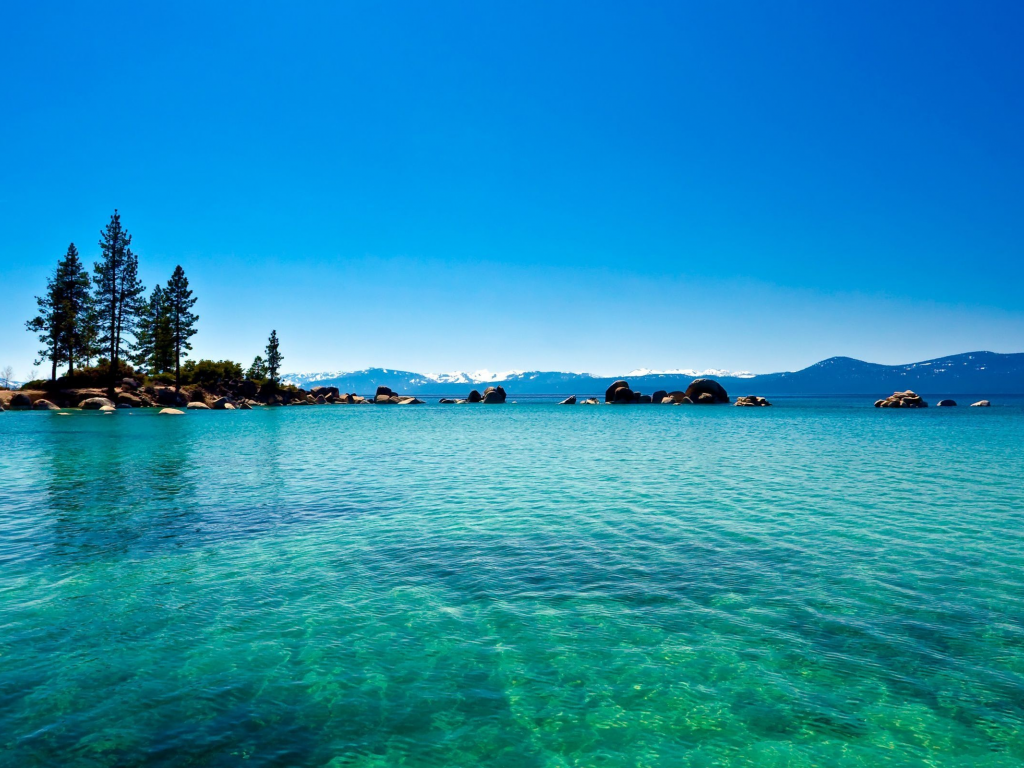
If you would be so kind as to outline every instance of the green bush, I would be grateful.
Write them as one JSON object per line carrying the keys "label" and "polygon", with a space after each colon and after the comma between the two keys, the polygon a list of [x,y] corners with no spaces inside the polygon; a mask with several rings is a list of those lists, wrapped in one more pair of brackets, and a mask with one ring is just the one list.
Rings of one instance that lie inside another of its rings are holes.
{"label": "green bush", "polygon": [[205,385],[210,385],[243,378],[243,373],[241,365],[235,362],[228,360],[215,361],[203,359],[198,361],[188,360],[182,367],[182,383]]}
{"label": "green bush", "polygon": [[[109,363],[101,358],[97,365],[76,369],[71,377],[63,376],[59,377],[55,383],[44,381],[44,388],[66,389],[71,388],[105,388],[109,383]],[[120,385],[122,378],[134,378],[138,380],[143,378],[132,366],[121,361],[118,366],[118,370],[116,378],[116,385]]]}

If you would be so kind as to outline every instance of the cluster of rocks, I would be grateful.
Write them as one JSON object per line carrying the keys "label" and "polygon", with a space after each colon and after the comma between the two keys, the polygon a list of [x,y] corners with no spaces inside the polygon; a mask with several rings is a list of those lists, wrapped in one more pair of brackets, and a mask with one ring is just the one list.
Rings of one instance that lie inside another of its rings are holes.
{"label": "cluster of rocks", "polygon": [[879,399],[873,405],[878,408],[919,408],[928,407],[928,403],[910,389],[904,392],[896,392],[892,395],[884,399]]}
{"label": "cluster of rocks", "polygon": [[495,387],[491,386],[486,388],[482,394],[475,389],[471,391],[467,397],[463,399],[456,399],[442,398],[438,401],[443,404],[461,404],[472,403],[495,404],[505,404],[507,396],[505,390],[500,386]]}
{"label": "cluster of rocks", "polygon": [[771,403],[763,397],[757,396],[742,396],[736,398],[735,406],[748,407],[758,407],[771,406]]}
{"label": "cluster of rocks", "polygon": [[376,391],[374,403],[379,404],[397,404],[401,405],[414,404],[423,404],[423,401],[411,396],[402,396],[392,391],[389,387],[383,386],[379,386]]}
{"label": "cluster of rocks", "polygon": [[[729,403],[730,399],[725,389],[716,381],[709,379],[696,379],[683,391],[668,392],[663,390],[656,391],[650,396],[631,389],[627,381],[619,380],[612,383],[605,392],[605,403],[616,404],[669,404],[673,405],[702,404],[718,404]],[[577,399],[574,394],[559,403],[567,406],[577,404]],[[599,402],[595,397],[582,401],[582,404],[598,404]]]}

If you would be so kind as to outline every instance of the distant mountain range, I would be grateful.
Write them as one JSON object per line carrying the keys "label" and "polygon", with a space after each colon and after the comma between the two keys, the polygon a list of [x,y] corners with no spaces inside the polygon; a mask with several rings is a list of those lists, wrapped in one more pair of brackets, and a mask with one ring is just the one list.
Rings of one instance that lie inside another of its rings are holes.
{"label": "distant mountain range", "polygon": [[832,357],[799,371],[756,375],[744,372],[686,370],[656,371],[641,369],[616,377],[597,376],[585,373],[526,371],[426,374],[378,368],[347,372],[335,371],[283,374],[282,381],[307,388],[318,385],[335,386],[345,393],[372,394],[380,384],[403,394],[435,396],[451,395],[464,396],[471,389],[501,384],[510,395],[575,395],[602,394],[615,379],[626,379],[633,389],[648,394],[658,390],[683,390],[695,377],[715,378],[733,395],[821,394],[886,395],[909,388],[923,394],[1024,394],[1024,353],[1004,354],[988,352],[972,352],[909,364],[890,366],[865,362],[846,357]]}

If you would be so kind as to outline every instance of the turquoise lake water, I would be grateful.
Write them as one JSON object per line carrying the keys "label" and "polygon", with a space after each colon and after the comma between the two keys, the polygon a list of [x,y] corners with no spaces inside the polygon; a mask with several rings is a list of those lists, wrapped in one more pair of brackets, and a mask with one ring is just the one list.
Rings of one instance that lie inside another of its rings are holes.
{"label": "turquoise lake water", "polygon": [[622,406],[332,406],[159,416],[154,412],[0,414],[0,766],[1021,766],[1024,760],[1024,408],[1020,401],[987,409],[878,410],[861,400],[782,400],[773,408]]}

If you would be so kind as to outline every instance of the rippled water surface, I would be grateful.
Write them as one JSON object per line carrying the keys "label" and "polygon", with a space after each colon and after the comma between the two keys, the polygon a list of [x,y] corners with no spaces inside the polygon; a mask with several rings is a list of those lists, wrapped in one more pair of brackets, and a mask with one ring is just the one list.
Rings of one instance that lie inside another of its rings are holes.
{"label": "rippled water surface", "polygon": [[153,412],[0,414],[0,766],[125,766],[1020,766],[1024,761],[1024,415],[1021,404],[908,412],[875,410],[865,401],[783,401],[773,408],[486,406],[334,406],[158,416]]}

